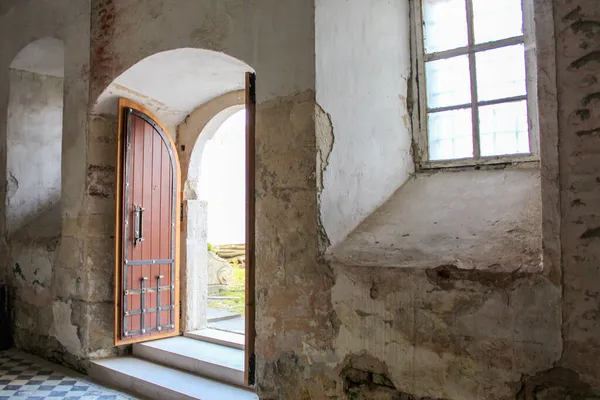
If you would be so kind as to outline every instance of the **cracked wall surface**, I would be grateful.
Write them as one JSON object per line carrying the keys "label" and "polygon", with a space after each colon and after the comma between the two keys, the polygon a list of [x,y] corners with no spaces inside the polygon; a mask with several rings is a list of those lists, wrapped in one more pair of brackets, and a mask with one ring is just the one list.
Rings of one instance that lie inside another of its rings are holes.
{"label": "cracked wall surface", "polygon": [[[452,264],[426,266],[420,270],[400,268],[362,267],[326,263],[320,256],[329,243],[362,218],[332,217],[323,205],[328,185],[344,201],[353,202],[353,193],[368,196],[368,214],[384,200],[380,186],[373,197],[359,179],[386,178],[367,168],[366,161],[382,169],[395,150],[408,157],[410,143],[396,137],[393,146],[384,146],[388,131],[359,130],[354,150],[367,148],[388,153],[357,164],[348,145],[353,138],[332,102],[348,98],[337,92],[329,101],[321,101],[315,74],[315,9],[311,2],[265,0],[204,2],[179,0],[176,8],[164,1],[95,0],[79,2],[33,0],[0,6],[0,67],[7,71],[13,57],[34,38],[57,37],[65,42],[65,60],[61,211],[48,212],[63,223],[59,243],[54,236],[32,253],[31,266],[3,264],[4,277],[13,276],[15,336],[26,349],[83,370],[87,360],[127,351],[113,346],[113,316],[116,121],[113,115],[91,113],[95,100],[116,77],[143,58],[170,49],[193,47],[222,51],[247,63],[257,71],[257,240],[256,321],[257,389],[262,398],[453,399],[535,399],[598,398],[600,389],[598,308],[599,207],[598,143],[600,11],[595,0],[534,1],[554,23],[556,39],[548,33],[536,49],[548,56],[547,42],[556,43],[556,64],[541,66],[539,98],[558,101],[559,138],[550,136],[555,113],[551,102],[541,104],[541,152],[553,161],[541,167],[544,250],[544,272],[526,273],[513,264],[505,271],[463,270]],[[7,96],[0,96],[0,166],[7,163]],[[17,178],[2,168],[1,198],[16,193]],[[6,220],[0,217],[0,260],[7,260]],[[400,104],[405,88],[402,78],[385,107]],[[349,181],[330,179],[338,168],[352,171]],[[396,164],[393,186],[401,184],[407,170]],[[8,74],[0,74],[0,93],[8,93]],[[375,23],[362,14],[353,16],[366,25]],[[374,9],[385,10],[392,3],[380,1]],[[6,216],[6,203],[0,201],[0,215]],[[365,79],[378,72],[366,68]],[[335,1],[320,7],[342,6]],[[396,64],[398,76],[406,71]],[[329,66],[346,60],[330,60]]]}
{"label": "cracked wall surface", "polygon": [[[599,37],[597,4],[590,1],[537,1],[533,2],[535,10],[538,60],[537,93],[540,116],[543,273],[523,271],[516,251],[507,271],[479,270],[464,270],[452,264],[433,264],[423,270],[380,267],[390,264],[383,253],[369,253],[369,248],[357,247],[357,256],[369,262],[367,267],[354,267],[337,263],[332,265],[335,276],[332,301],[336,333],[330,360],[337,360],[336,374],[342,381],[340,390],[349,398],[452,399],[537,399],[600,398],[597,367],[598,334],[597,323],[598,297],[593,283],[598,280],[596,267],[598,230],[594,199],[598,190],[596,142],[597,75],[600,64],[596,56]],[[368,240],[382,246],[387,243],[372,229]],[[401,238],[392,236],[390,247]],[[418,255],[414,257],[415,265],[423,261]],[[398,237],[404,232],[399,224]],[[400,252],[392,257],[407,256]]]}
{"label": "cracked wall surface", "polygon": [[[523,276],[474,271],[469,275],[452,266],[420,271],[392,268],[369,268],[367,274],[364,268],[335,266],[336,282],[332,292],[333,309],[340,323],[334,343],[336,358],[341,361],[349,357],[374,357],[389,368],[386,375],[396,389],[416,396],[453,399],[470,399],[483,398],[506,399],[514,398],[516,386],[523,374],[530,375],[551,368],[561,353],[560,320],[560,288],[541,275],[527,275]],[[339,370],[348,366],[341,362]]]}
{"label": "cracked wall surface", "polygon": [[598,171],[598,157],[600,145],[600,9],[596,1],[574,0],[554,3],[554,14],[556,37],[556,60],[559,114],[562,203],[562,218],[563,278],[564,284],[563,323],[564,353],[560,365],[575,371],[583,381],[595,388],[600,388],[600,372],[597,361],[600,357],[600,290],[597,284],[600,280],[600,270],[597,263],[600,258],[599,226],[600,204],[597,200],[600,189],[600,175]]}

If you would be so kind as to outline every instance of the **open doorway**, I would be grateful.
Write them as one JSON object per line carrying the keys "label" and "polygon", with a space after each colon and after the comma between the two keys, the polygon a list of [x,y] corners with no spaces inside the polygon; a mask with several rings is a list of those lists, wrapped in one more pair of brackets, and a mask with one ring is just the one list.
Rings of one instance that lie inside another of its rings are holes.
{"label": "open doorway", "polygon": [[[186,292],[187,304],[183,307],[188,314],[183,323],[185,336],[239,350],[245,351],[245,382],[252,382],[254,353],[254,290],[252,284],[254,280],[253,260],[254,253],[254,99],[252,95],[254,88],[254,74],[247,74],[246,90],[227,93],[195,111],[180,128],[180,150],[190,145],[188,172],[184,193],[184,233],[187,247],[181,251],[186,254]],[[194,141],[187,141],[188,137],[194,137]]]}
{"label": "open doorway", "polygon": [[[207,321],[208,328],[239,335],[245,335],[245,268],[246,264],[245,249],[246,220],[245,216],[246,196],[246,110],[242,109],[236,112],[225,120],[204,147],[200,167],[199,198],[206,203],[208,288]],[[243,343],[243,337],[238,338],[232,337],[235,342]]]}

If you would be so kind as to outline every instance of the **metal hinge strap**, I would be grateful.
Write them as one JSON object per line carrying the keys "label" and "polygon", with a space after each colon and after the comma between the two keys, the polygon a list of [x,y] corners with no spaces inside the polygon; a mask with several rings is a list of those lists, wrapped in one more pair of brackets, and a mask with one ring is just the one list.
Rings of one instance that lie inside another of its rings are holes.
{"label": "metal hinge strap", "polygon": [[248,385],[253,386],[255,383],[255,365],[256,361],[255,358],[255,353],[252,353],[249,358],[248,369],[249,367],[248,374]]}

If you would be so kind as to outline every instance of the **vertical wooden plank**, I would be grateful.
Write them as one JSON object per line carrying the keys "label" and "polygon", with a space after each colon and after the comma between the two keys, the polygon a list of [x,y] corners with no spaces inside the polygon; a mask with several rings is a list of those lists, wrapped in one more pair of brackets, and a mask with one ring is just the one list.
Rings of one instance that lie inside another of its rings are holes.
{"label": "vertical wooden plank", "polygon": [[[152,259],[159,259],[163,258],[160,251],[160,238],[164,229],[161,219],[160,203],[161,203],[162,192],[165,191],[162,185],[161,178],[162,152],[163,144],[162,140],[158,134],[153,133],[152,138],[152,162],[151,205],[149,225],[148,227],[150,236],[150,251]],[[152,264],[150,270],[149,287],[157,287],[161,266],[160,264]],[[150,302],[149,307],[154,308],[158,306],[158,301],[159,291],[149,293]],[[158,326],[159,321],[158,316],[159,310],[151,315],[151,326]]]}
{"label": "vertical wooden plank", "polygon": [[245,256],[246,260],[246,284],[245,291],[246,311],[245,320],[246,324],[245,331],[245,381],[248,386],[253,386],[255,382],[255,338],[256,334],[255,329],[255,130],[256,96],[255,80],[256,75],[247,71],[246,76],[246,194],[246,241],[245,245],[246,252]]}
{"label": "vertical wooden plank", "polygon": [[[160,194],[160,226],[168,226],[171,219],[170,215],[171,211],[169,204],[169,200],[173,194],[163,190]],[[170,160],[166,146],[161,148],[160,167],[160,179],[161,185],[165,185],[169,183],[169,177],[172,173]],[[169,246],[170,240],[170,235],[167,236],[161,235],[160,246],[160,257],[166,259],[171,258]],[[170,285],[171,283],[170,265],[160,265],[160,272],[164,277],[162,285]],[[160,294],[161,305],[170,304],[170,299],[169,292],[165,291]],[[160,321],[169,321],[170,313],[169,311],[162,311],[160,314]]]}

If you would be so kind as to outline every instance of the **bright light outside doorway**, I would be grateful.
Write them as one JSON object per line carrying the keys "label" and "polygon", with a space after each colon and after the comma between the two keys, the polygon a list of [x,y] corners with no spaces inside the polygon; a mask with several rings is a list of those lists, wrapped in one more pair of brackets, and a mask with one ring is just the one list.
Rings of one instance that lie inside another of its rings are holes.
{"label": "bright light outside doorway", "polygon": [[244,108],[229,117],[219,128],[212,139],[206,143],[202,156],[199,187],[204,189],[199,194],[199,199],[207,202],[208,270],[208,327],[244,335],[245,329],[245,243],[246,221],[245,217],[246,197],[246,143],[245,136],[246,112]]}

